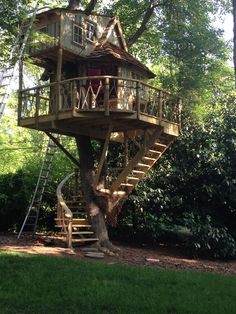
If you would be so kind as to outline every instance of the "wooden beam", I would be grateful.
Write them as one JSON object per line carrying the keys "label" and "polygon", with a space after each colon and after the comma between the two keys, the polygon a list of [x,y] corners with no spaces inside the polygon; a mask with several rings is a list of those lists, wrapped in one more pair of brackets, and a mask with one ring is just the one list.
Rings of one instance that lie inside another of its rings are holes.
{"label": "wooden beam", "polygon": [[111,135],[112,128],[112,124],[110,124],[108,129],[105,141],[103,148],[102,155],[101,153],[100,161],[99,163],[97,172],[94,179],[94,189],[96,190],[99,180],[104,163],[107,155],[108,149],[109,144]]}
{"label": "wooden beam", "polygon": [[68,158],[69,159],[78,167],[80,167],[80,163],[64,148],[60,143],[51,133],[47,132],[45,132],[52,141],[63,151]]}

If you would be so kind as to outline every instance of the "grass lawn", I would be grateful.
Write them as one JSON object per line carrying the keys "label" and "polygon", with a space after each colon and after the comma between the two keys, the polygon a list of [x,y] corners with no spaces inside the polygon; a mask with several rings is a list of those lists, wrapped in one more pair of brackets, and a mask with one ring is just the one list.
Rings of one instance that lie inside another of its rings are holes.
{"label": "grass lawn", "polygon": [[12,252],[0,251],[0,314],[11,313],[21,313],[54,313],[58,314],[65,313],[125,313],[186,314],[202,313],[211,314],[232,314],[236,313],[236,276],[223,275],[186,271],[165,270],[142,267],[132,267],[124,265],[110,265],[92,262],[83,262],[66,258],[59,258],[44,256],[23,254]]}

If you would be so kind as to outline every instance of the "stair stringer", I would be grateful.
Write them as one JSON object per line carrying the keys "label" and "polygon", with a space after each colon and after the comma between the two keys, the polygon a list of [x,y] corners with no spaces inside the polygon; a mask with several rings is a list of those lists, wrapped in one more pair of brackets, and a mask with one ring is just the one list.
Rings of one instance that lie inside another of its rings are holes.
{"label": "stair stringer", "polygon": [[148,157],[144,156],[149,152],[153,145],[162,145],[157,141],[163,133],[163,128],[159,128],[154,130],[150,130],[148,129],[145,133],[144,141],[136,155],[131,159],[123,170],[113,182],[110,189],[110,193],[112,194],[119,190],[122,184],[127,187],[126,189],[126,193],[129,194],[145,175],[147,172],[162,155],[170,145],[174,138],[168,139],[168,143],[164,144],[164,149],[160,152],[156,158],[149,158],[151,160],[151,164],[142,164],[147,168],[142,171],[142,175],[137,177],[131,177],[130,179],[136,179],[136,182],[132,184],[128,183],[129,179],[129,176],[135,169],[143,158],[148,158]]}

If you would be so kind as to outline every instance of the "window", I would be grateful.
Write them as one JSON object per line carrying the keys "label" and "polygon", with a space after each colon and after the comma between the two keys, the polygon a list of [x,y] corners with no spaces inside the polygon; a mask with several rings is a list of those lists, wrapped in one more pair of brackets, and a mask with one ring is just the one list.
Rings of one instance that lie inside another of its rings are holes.
{"label": "window", "polygon": [[94,42],[96,36],[95,32],[96,26],[93,22],[89,21],[87,21],[86,26],[86,39],[90,41]]}
{"label": "window", "polygon": [[83,45],[83,30],[82,26],[75,24],[73,24],[73,43],[77,45]]}

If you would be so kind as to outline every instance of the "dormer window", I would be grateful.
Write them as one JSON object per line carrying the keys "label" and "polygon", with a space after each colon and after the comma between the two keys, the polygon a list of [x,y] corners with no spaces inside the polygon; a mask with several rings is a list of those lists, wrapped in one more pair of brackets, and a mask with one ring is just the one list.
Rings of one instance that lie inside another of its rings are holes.
{"label": "dormer window", "polygon": [[73,26],[73,44],[83,46],[83,27],[81,25],[77,24],[74,23]]}
{"label": "dormer window", "polygon": [[96,24],[90,21],[87,21],[86,24],[86,39],[92,42],[94,42],[96,37]]}

